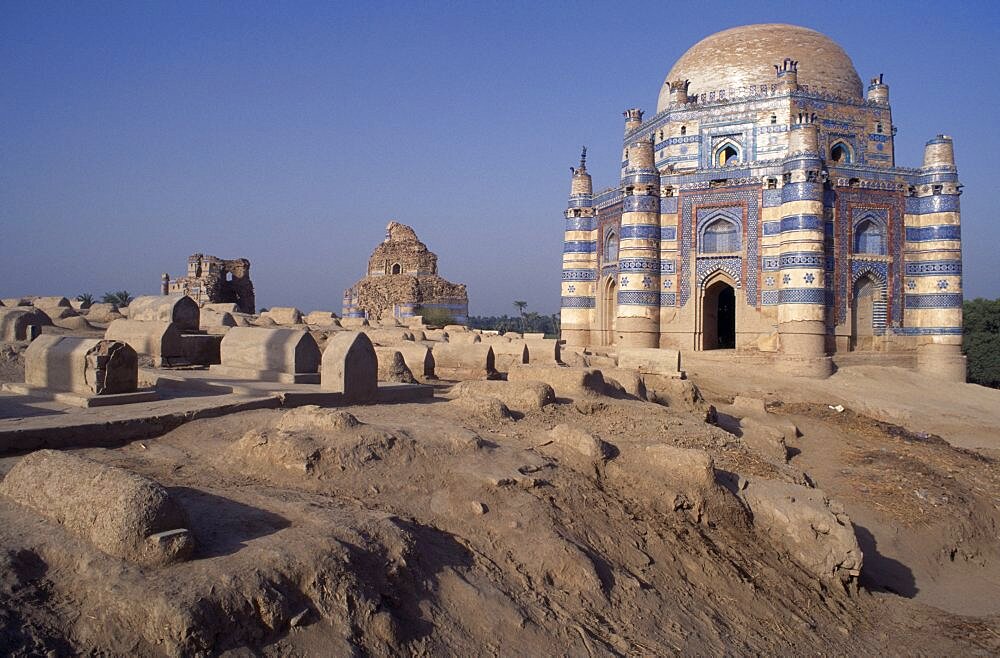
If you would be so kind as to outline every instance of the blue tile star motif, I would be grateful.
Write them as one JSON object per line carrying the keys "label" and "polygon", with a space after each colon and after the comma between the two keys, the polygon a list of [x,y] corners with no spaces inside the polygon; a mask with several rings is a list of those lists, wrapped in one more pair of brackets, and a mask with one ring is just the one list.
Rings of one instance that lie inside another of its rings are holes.
{"label": "blue tile star motif", "polygon": [[773,287],[775,283],[775,280],[773,276],[768,276],[765,278],[765,282],[768,287]]}
{"label": "blue tile star motif", "polygon": [[572,284],[568,286],[567,287],[567,291],[572,294],[573,292],[574,294],[576,290],[575,285],[572,285]]}
{"label": "blue tile star motif", "polygon": [[621,279],[620,283],[621,287],[625,287],[629,285],[629,280],[627,276],[622,276]]}
{"label": "blue tile star motif", "polygon": [[949,284],[947,280],[938,280],[937,285],[938,289],[943,290],[948,288]]}
{"label": "blue tile star motif", "polygon": [[806,273],[803,278],[805,282],[805,283],[810,284],[814,282],[815,278],[815,276],[811,273]]}
{"label": "blue tile star motif", "polygon": [[784,274],[782,278],[782,283],[787,284],[790,282],[791,278],[789,274]]}
{"label": "blue tile star motif", "polygon": [[668,289],[668,290],[672,288],[672,280],[668,279],[669,280],[664,281],[663,285],[664,289]]}
{"label": "blue tile star motif", "polygon": [[648,276],[644,276],[642,280],[643,287],[645,288],[649,288],[651,287],[652,279]]}
{"label": "blue tile star motif", "polygon": [[911,279],[907,281],[907,285],[908,289],[912,290],[916,288],[917,285],[915,280]]}

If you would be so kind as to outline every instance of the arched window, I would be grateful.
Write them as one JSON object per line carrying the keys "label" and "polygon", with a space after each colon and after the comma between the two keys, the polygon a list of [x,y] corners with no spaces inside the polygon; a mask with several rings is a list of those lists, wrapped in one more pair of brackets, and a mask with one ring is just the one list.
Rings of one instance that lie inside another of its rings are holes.
{"label": "arched window", "polygon": [[612,231],[606,235],[604,245],[604,262],[610,262],[617,261],[618,257],[618,239],[615,233]]}
{"label": "arched window", "polygon": [[740,237],[739,226],[734,222],[724,218],[717,218],[704,228],[702,232],[700,249],[701,253],[725,253],[738,252],[740,248]]}
{"label": "arched window", "polygon": [[855,253],[863,254],[886,255],[886,250],[885,232],[882,225],[870,219],[865,219],[856,226],[855,230],[854,249]]}
{"label": "arched window", "polygon": [[840,141],[832,146],[830,153],[830,158],[832,162],[842,164],[851,163],[851,155],[849,147]]}
{"label": "arched window", "polygon": [[725,166],[731,164],[735,164],[738,160],[739,154],[736,148],[732,144],[727,144],[718,150],[716,161],[718,166]]}
{"label": "arched window", "polygon": [[396,275],[400,274],[401,272],[401,266],[399,263],[395,263],[394,265],[393,263],[391,270],[391,274]]}

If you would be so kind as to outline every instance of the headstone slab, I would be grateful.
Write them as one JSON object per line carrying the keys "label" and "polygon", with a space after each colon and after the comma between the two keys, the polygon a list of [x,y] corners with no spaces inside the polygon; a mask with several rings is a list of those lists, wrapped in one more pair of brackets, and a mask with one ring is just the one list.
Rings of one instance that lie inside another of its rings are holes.
{"label": "headstone slab", "polygon": [[140,296],[133,300],[128,307],[127,317],[132,320],[173,322],[179,331],[198,331],[200,324],[200,308],[194,299],[184,294],[177,293],[163,296]]}
{"label": "headstone slab", "polygon": [[54,335],[41,335],[25,351],[25,384],[31,387],[92,395],[108,395],[135,392],[138,385],[138,358],[136,352],[124,342],[118,341]]}
{"label": "headstone slab", "polygon": [[378,359],[373,345],[368,336],[361,332],[343,331],[331,337],[323,353],[321,373],[321,387],[325,390],[342,393],[346,401],[356,403],[365,403],[376,402],[378,398]]}

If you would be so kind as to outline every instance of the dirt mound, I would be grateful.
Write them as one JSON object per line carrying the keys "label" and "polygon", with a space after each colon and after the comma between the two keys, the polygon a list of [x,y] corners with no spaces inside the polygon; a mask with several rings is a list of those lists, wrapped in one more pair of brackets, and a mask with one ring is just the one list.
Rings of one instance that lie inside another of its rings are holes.
{"label": "dirt mound", "polygon": [[[704,404],[722,404],[715,396],[699,402],[679,387],[696,404],[664,406],[634,399],[587,395],[542,405],[528,413],[503,414],[507,404],[483,391],[424,403],[250,411],[217,419],[195,420],[160,437],[110,450],[81,450],[88,458],[156,480],[183,509],[198,546],[190,561],[149,570],[112,557],[0,497],[0,630],[13,629],[5,651],[132,654],[254,652],[264,655],[569,655],[983,653],[1000,651],[995,618],[950,615],[872,586],[864,572],[881,573],[884,544],[869,552],[862,531],[873,526],[848,492],[860,485],[838,470],[868,468],[863,474],[884,480],[898,462],[846,465],[853,449],[894,451],[938,474],[954,468],[953,479],[927,494],[958,496],[982,515],[994,499],[993,465],[932,439],[872,429],[865,422],[786,405],[769,410],[774,422],[790,421],[803,431],[786,439],[790,465],[762,455],[736,434],[705,422]],[[977,573],[989,575],[992,557],[982,548]],[[857,581],[858,544],[864,553],[860,589],[842,586]],[[22,457],[0,458],[0,473],[9,472]],[[985,525],[970,526],[985,547]]]}

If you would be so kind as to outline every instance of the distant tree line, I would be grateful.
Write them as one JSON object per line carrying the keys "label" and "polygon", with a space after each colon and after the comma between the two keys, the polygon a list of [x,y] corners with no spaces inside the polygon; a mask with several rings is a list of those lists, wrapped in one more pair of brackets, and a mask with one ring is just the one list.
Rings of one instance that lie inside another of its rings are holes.
{"label": "distant tree line", "polygon": [[965,300],[963,307],[963,351],[967,357],[968,375],[969,382],[1000,389],[1000,299],[991,300],[980,298]]}
{"label": "distant tree line", "polygon": [[518,317],[511,317],[505,314],[500,316],[469,316],[468,326],[473,329],[492,330],[502,333],[512,332],[543,333],[548,337],[558,337],[560,330],[560,314],[542,315],[532,311],[526,311],[527,303],[523,301],[517,300],[512,303],[519,313]]}

